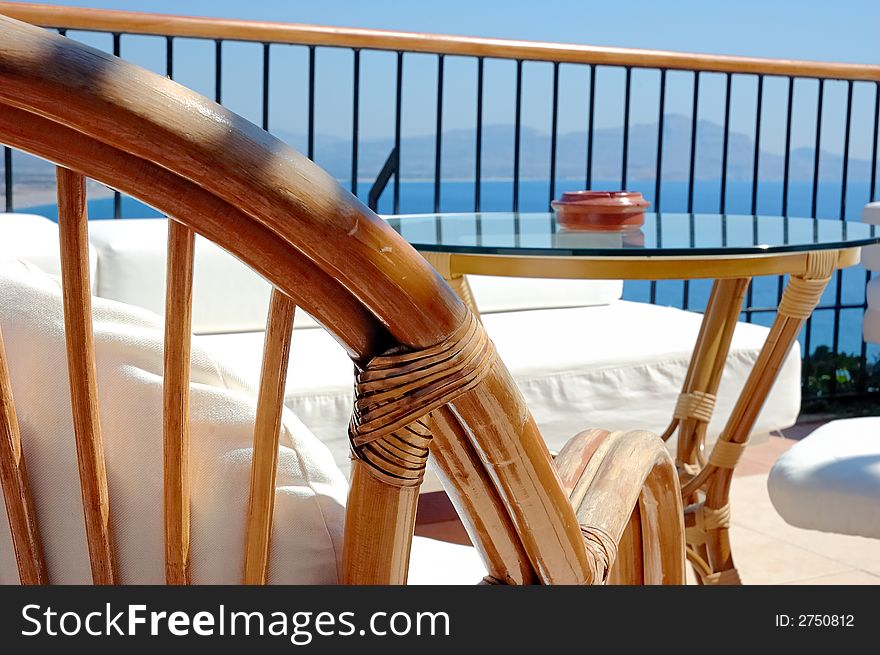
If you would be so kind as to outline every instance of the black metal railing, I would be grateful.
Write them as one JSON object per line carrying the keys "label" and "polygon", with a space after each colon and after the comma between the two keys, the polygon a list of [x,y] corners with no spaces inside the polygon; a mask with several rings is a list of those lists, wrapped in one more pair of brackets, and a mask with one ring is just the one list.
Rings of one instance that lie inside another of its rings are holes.
{"label": "black metal railing", "polygon": [[[597,93],[597,72],[603,69],[622,69],[624,78],[620,183],[625,188],[629,182],[633,68],[658,72],[657,145],[653,185],[646,191],[656,210],[694,212],[701,93],[700,86],[704,75],[723,76],[723,112],[718,211],[726,214],[730,210],[729,175],[732,118],[739,112],[754,111],[754,134],[750,188],[750,209],[754,215],[760,208],[762,121],[765,116],[765,76],[786,81],[781,213],[788,216],[792,203],[791,193],[793,112],[796,84],[817,83],[816,123],[809,202],[812,216],[817,216],[827,82],[834,78],[725,71],[692,70],[690,132],[685,206],[674,206],[663,196],[664,138],[669,100],[667,67],[550,61],[552,91],[550,95],[550,155],[548,163],[549,200],[556,196],[559,179],[557,165],[558,151],[561,65],[584,68],[589,76],[588,92],[583,109],[586,120],[584,180],[587,189],[595,182],[594,142]],[[832,334],[824,336],[831,351],[830,372],[812,361],[815,340],[814,320],[808,322],[801,339],[804,350],[804,391],[806,397],[858,397],[875,390],[880,371],[863,340],[856,355],[858,363],[851,382],[840,383],[838,368],[842,312],[866,309],[863,287],[860,301],[844,302],[844,276],[839,272],[814,316],[832,314]],[[839,219],[847,218],[850,147],[855,138],[871,141],[870,180],[863,202],[877,198],[878,128],[880,121],[880,81],[848,79],[846,91],[843,160],[840,182]],[[356,195],[364,191],[359,185],[361,78],[362,55],[370,48],[307,44],[300,46],[307,51],[307,155],[315,157],[316,61],[324,48],[341,48],[351,52],[353,69],[352,96],[350,190]],[[391,207],[394,214],[401,211],[401,144],[405,61],[411,51],[395,50],[393,146],[365,200],[375,208],[387,184],[394,178]],[[483,193],[485,61],[496,56],[456,54],[474,60],[476,77],[473,210],[479,212],[484,205]],[[433,211],[442,211],[444,99],[446,85],[446,53],[436,53],[436,114],[434,142]],[[526,59],[515,57],[515,87],[511,210],[520,209],[523,114],[523,66]],[[867,133],[853,133],[853,93],[856,86],[873,87],[873,119]],[[263,129],[270,129],[270,66],[274,41],[262,42],[262,91],[261,122]],[[736,78],[754,78],[756,86],[754,109],[733,105],[733,83]],[[214,95],[218,103],[223,101],[223,52],[226,39],[214,39]],[[5,211],[15,210],[13,157],[10,148],[4,148]],[[743,319],[750,322],[776,310],[767,303],[756,303],[752,285],[743,310]],[[690,283],[681,283],[680,307],[699,309]],[[166,74],[173,78],[175,35],[156,35],[166,38]],[[112,53],[123,56],[124,32],[112,32]],[[113,192],[113,217],[123,218],[122,196]],[[650,282],[645,298],[650,302],[658,303],[658,282]],[[782,296],[783,278],[776,282],[776,300]]]}

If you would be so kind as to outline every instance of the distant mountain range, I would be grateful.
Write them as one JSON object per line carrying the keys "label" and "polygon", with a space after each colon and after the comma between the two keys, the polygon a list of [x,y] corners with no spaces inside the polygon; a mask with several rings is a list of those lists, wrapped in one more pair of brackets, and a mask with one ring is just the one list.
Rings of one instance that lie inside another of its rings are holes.
{"label": "distant mountain range", "polygon": [[[690,161],[691,120],[688,116],[666,115],[664,123],[662,176],[666,181],[688,180]],[[484,179],[512,177],[514,149],[514,127],[510,125],[484,126],[482,137],[482,175]],[[450,130],[443,133],[441,165],[443,180],[473,179],[475,163],[475,130]],[[627,169],[629,180],[652,180],[655,176],[658,129],[656,123],[630,125]],[[717,123],[699,120],[697,130],[695,177],[700,180],[720,178],[724,131]],[[411,180],[434,179],[435,135],[404,137],[401,146],[401,178]],[[593,179],[612,180],[621,177],[622,128],[595,129],[593,149]],[[521,127],[521,179],[546,179],[549,175],[551,136],[530,127]],[[584,178],[586,168],[586,133],[558,134],[556,175],[560,178]],[[346,179],[350,176],[351,140],[316,134],[315,160],[337,178]],[[728,179],[732,181],[751,181],[753,173],[754,142],[750,135],[730,132],[728,148]],[[394,145],[392,138],[361,139],[359,146],[359,178],[373,180]],[[813,177],[813,148],[798,148],[791,151],[790,176],[791,181],[810,181]],[[762,180],[776,181],[784,179],[784,156],[761,150],[758,173]],[[821,151],[820,181],[840,179],[842,156]],[[850,157],[848,175],[851,180],[866,180],[870,174],[870,162]],[[281,132],[277,135],[295,147],[305,149],[306,135]]]}
{"label": "distant mountain range", "polygon": [[[666,116],[664,125],[662,175],[664,180],[679,181],[689,179],[691,120],[687,116],[672,114]],[[514,146],[514,127],[510,125],[489,125],[482,129],[482,178],[487,179],[508,179],[512,177]],[[451,130],[443,133],[441,166],[443,180],[473,180],[475,163],[475,130]],[[658,129],[656,123],[630,125],[627,169],[629,180],[652,180],[655,176]],[[405,180],[433,180],[435,164],[435,135],[403,137],[401,149],[401,177]],[[720,178],[724,129],[717,124],[702,119],[698,122],[695,174],[697,180]],[[592,176],[596,180],[619,180],[621,170],[622,128],[598,128],[594,132]],[[545,179],[549,176],[550,136],[530,127],[521,127],[520,179]],[[351,172],[351,140],[318,133],[316,137],[315,160],[337,179],[348,180]],[[586,133],[567,133],[558,135],[557,178],[584,179],[586,167]],[[753,176],[754,142],[750,135],[730,132],[728,149],[728,180],[749,181]],[[393,138],[361,139],[359,146],[359,179],[373,180],[393,147]],[[39,159],[15,157],[16,193],[20,187],[36,189],[54,181],[54,169]],[[791,151],[790,176],[791,181],[810,181],[813,177],[813,148],[798,148]],[[784,162],[783,156],[761,150],[758,176],[763,180],[774,181],[783,180]],[[820,181],[838,181],[842,166],[842,156],[821,151]],[[848,174],[850,181],[865,180],[870,177],[870,162],[850,157]],[[280,131],[275,134],[303,152],[306,146],[306,135]]]}

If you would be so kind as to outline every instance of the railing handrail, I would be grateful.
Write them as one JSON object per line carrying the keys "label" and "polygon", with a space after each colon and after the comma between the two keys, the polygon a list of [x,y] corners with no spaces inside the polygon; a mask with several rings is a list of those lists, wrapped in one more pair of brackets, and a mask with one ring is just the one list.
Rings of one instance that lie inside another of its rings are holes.
{"label": "railing handrail", "polygon": [[869,81],[880,82],[880,66],[872,65],[702,54],[476,37],[261,21],[184,16],[35,4],[0,2],[0,14],[45,27],[146,35],[181,37],[411,52],[534,61],[605,65],[645,68]]}

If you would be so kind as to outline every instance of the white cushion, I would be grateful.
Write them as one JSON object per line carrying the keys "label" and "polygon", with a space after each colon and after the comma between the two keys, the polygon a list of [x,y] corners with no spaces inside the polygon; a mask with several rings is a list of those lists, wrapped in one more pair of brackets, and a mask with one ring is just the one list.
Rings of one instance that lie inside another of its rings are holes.
{"label": "white cushion", "polygon": [[880,271],[880,245],[875,245],[861,248],[861,263],[865,269],[872,271]]}
{"label": "white cushion", "polygon": [[[602,306],[485,314],[483,322],[499,353],[517,381],[550,447],[557,450],[573,435],[590,425],[612,429],[646,429],[661,433],[669,421],[686,372],[701,320],[700,314],[642,303],[618,301]],[[351,362],[339,345],[323,330],[295,330],[285,402],[329,448],[344,471],[348,465],[347,424],[351,413],[353,376]],[[741,324],[737,327],[721,385],[717,410],[708,430],[710,439],[717,437],[769,331],[759,325]],[[800,356],[797,344],[782,368],[778,380],[758,420],[755,435],[787,427],[795,422],[800,406]],[[259,379],[263,333],[199,336],[200,344],[226,354],[248,380]]]}
{"label": "white cushion", "polygon": [[880,307],[875,308],[870,307],[865,310],[863,321],[863,338],[866,342],[873,343],[880,343]]}
{"label": "white cushion", "polygon": [[623,291],[623,282],[619,280],[587,280],[514,278],[491,276],[468,276],[476,304],[482,315],[500,312],[600,305],[605,305],[620,299]]}
{"label": "white cushion", "polygon": [[[49,219],[38,215],[15,213],[0,213],[0,257],[10,257],[23,259],[52,275],[61,275],[58,225]],[[92,291],[96,289],[96,273],[97,256],[94,248],[90,246],[89,250],[91,281]]]}
{"label": "white cushion", "polygon": [[[866,269],[874,271],[880,271],[880,245],[875,245],[862,248],[861,257],[861,262]],[[880,225],[880,202],[872,202],[864,206],[862,213],[862,220],[867,223]]]}
{"label": "white cushion", "polygon": [[[90,240],[98,253],[97,284],[93,287],[97,295],[148,309],[160,315],[164,313],[165,269],[167,250],[167,219],[127,219],[90,221]],[[193,331],[198,334],[264,330],[270,290],[268,282],[215,244],[197,236],[194,278]],[[500,277],[475,276],[470,278],[475,297],[483,313],[514,310],[606,304],[620,298],[623,286],[621,281],[550,280],[519,280]],[[295,323],[299,327],[318,327],[305,312],[299,311]]]}
{"label": "white cushion", "polygon": [[871,279],[866,286],[866,299],[868,306],[874,309],[880,309],[880,275]]}
{"label": "white cushion", "polygon": [[870,202],[865,205],[862,211],[862,218],[863,222],[880,225],[880,201],[876,202]]}
{"label": "white cushion", "polygon": [[[147,309],[160,315],[164,315],[167,247],[167,219],[127,219],[123,220],[96,220],[90,222],[89,237],[98,254],[98,281],[95,291],[97,295]],[[195,333],[229,332],[264,329],[271,287],[267,281],[218,246],[197,236],[194,268],[192,325]]]}
{"label": "white cushion", "polygon": [[487,570],[475,548],[417,536],[413,540],[409,570],[408,583],[415,585],[477,585],[487,574]]}
{"label": "white cushion", "polygon": [[837,533],[880,538],[880,417],[867,417],[833,421],[817,429],[781,456],[774,465],[768,477],[768,489],[773,505],[786,522],[797,527]]}
{"label": "white cushion", "polygon": [[[0,261],[0,319],[28,469],[51,582],[70,584],[91,582],[72,425],[60,289],[57,279],[40,274],[20,262]],[[122,583],[164,583],[162,484],[162,414],[163,326],[157,315],[97,297],[94,301],[94,327],[100,409],[112,516]],[[242,571],[255,404],[253,391],[227,366],[203,350],[197,341],[193,346],[191,406],[192,578],[195,583],[239,583]],[[289,412],[284,413],[276,491],[270,582],[323,584],[336,582],[341,551],[346,483],[325,447]],[[19,582],[4,508],[0,510],[0,582]]]}

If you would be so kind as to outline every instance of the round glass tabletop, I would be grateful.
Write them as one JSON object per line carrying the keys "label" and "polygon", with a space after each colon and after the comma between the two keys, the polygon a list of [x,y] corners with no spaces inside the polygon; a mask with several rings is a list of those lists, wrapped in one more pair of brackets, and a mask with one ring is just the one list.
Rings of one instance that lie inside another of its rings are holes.
{"label": "round glass tabletop", "polygon": [[407,215],[388,218],[388,223],[418,250],[462,254],[578,257],[645,257],[762,255],[860,247],[880,243],[879,226],[847,221],[766,216],[707,214],[646,213],[643,227],[625,232],[570,230],[557,225],[555,213],[482,212],[478,213]]}

